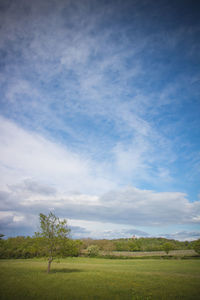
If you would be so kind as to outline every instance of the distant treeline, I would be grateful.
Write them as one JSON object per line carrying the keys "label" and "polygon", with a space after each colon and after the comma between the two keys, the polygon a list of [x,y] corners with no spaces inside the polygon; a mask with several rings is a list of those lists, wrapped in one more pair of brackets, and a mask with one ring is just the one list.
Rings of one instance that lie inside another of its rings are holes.
{"label": "distant treeline", "polygon": [[[24,258],[43,257],[48,256],[48,251],[46,242],[44,238],[40,237],[27,237],[20,236],[16,237],[0,240],[0,258]],[[82,242],[79,240],[74,240],[66,238],[61,241],[55,245],[55,250],[56,256],[60,257],[75,256],[79,256],[81,248]]]}
{"label": "distant treeline", "polygon": [[[163,251],[166,243],[170,244],[170,250],[184,250],[193,249],[195,242],[171,240],[163,238],[156,238],[116,239],[110,240],[104,239],[98,240],[87,238],[88,239],[76,240],[65,238],[60,244],[60,241],[56,247],[56,256],[61,257],[78,256],[82,253],[87,253],[87,249],[92,245],[96,245],[100,251]],[[46,243],[44,239],[40,237],[27,237],[19,236],[17,237],[9,238],[0,240],[0,258],[24,258],[43,257],[47,255]]]}
{"label": "distant treeline", "polygon": [[194,242],[183,241],[171,240],[164,238],[134,238],[136,239],[129,238],[125,239],[124,238],[120,239],[115,239],[111,240],[103,239],[99,240],[89,239],[83,239],[82,241],[83,243],[82,248],[86,250],[88,246],[92,245],[96,245],[98,246],[100,250],[107,251],[163,251],[164,249],[164,245],[169,242],[171,246],[171,250],[184,250],[193,249],[193,244]]}

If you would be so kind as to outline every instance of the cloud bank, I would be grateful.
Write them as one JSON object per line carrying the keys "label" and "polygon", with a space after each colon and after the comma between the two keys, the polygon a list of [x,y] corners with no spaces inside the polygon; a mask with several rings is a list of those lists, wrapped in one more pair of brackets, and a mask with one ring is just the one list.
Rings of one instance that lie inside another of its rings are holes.
{"label": "cloud bank", "polygon": [[[30,231],[34,229],[33,225],[36,220],[36,216],[41,212],[55,211],[60,217],[64,217],[75,220],[87,220],[95,222],[107,222],[115,224],[134,226],[158,226],[192,224],[199,224],[200,220],[200,205],[199,201],[193,202],[188,201],[186,194],[178,192],[157,192],[150,190],[144,190],[132,187],[117,188],[109,177],[109,172],[105,167],[104,172],[97,162],[89,161],[85,161],[83,157],[74,154],[63,147],[45,139],[38,135],[25,131],[7,120],[1,118],[1,142],[2,146],[0,152],[1,162],[0,164],[1,174],[4,174],[4,181],[1,182],[1,216],[2,228],[6,227],[11,230],[20,230],[27,225]],[[105,230],[104,235],[109,236],[110,232]],[[127,232],[121,231],[122,236]],[[93,173],[97,175],[93,179]],[[112,231],[113,236],[116,234]]]}

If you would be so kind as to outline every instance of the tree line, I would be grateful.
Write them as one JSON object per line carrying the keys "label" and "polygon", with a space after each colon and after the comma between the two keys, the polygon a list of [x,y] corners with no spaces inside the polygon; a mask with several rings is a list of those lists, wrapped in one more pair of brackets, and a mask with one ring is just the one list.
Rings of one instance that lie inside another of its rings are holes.
{"label": "tree line", "polygon": [[67,219],[61,220],[57,217],[50,211],[49,215],[39,214],[40,222],[40,231],[35,233],[34,237],[26,236],[28,237],[20,236],[14,237],[6,239],[2,239],[3,235],[0,236],[0,258],[24,258],[45,257],[49,257],[49,269],[52,261],[55,256],[60,257],[74,256],[78,256],[80,253],[82,242],[79,240],[73,240],[69,238],[69,234],[70,230],[67,224]]}
{"label": "tree line", "polygon": [[51,212],[47,216],[43,214],[39,214],[40,222],[40,231],[36,233],[33,237],[26,236],[28,237],[21,236],[3,239],[3,235],[0,235],[0,258],[25,258],[44,257],[48,257],[49,261],[49,268],[54,256],[60,257],[77,256],[81,254],[89,255],[98,250],[103,251],[157,251],[184,250],[193,249],[198,253],[200,253],[200,240],[194,241],[179,241],[171,239],[161,238],[126,238],[107,240],[109,239],[94,239],[88,238],[80,240],[74,240],[69,238],[69,234],[70,230],[65,219],[61,220]]}
{"label": "tree line", "polygon": [[83,239],[82,241],[83,243],[82,248],[86,250],[88,246],[94,245],[98,246],[100,250],[105,251],[159,251],[163,251],[164,246],[166,243],[170,244],[170,250],[186,250],[193,249],[194,247],[194,241],[188,242],[190,241],[179,241],[171,239],[161,238],[128,238],[114,239],[110,240],[104,239],[97,240],[87,238],[89,239]]}
{"label": "tree line", "polygon": [[[1,239],[0,244],[0,258],[21,258],[48,257],[49,253],[48,245],[47,244],[45,238],[41,237],[34,237],[36,236],[30,237],[18,236],[14,237],[5,239]],[[74,240],[67,238],[60,241],[57,240],[58,243],[54,251],[55,255],[59,257],[79,256],[82,242],[79,240]]]}
{"label": "tree line", "polygon": [[[194,244],[197,242],[195,241],[190,242],[186,241],[183,242],[175,240],[170,240],[163,238],[139,238],[134,240],[126,238],[124,239],[112,239],[114,240],[100,239],[98,240],[89,238],[80,240],[74,240],[69,238],[65,238],[57,242],[57,245],[55,250],[56,256],[64,257],[71,256],[79,256],[82,250],[87,250],[89,246],[94,245],[98,247],[100,251],[163,251],[164,244],[169,242],[171,246],[171,250],[185,250],[194,249]],[[20,236],[5,239],[1,239],[0,244],[0,258],[26,258],[41,257],[48,256],[48,252],[47,243],[44,237],[38,236],[28,237]]]}

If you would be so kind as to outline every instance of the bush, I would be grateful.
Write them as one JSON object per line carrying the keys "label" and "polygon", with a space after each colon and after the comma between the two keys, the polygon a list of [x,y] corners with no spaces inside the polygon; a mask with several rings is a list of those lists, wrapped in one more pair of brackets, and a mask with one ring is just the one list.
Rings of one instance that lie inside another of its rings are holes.
{"label": "bush", "polygon": [[87,250],[87,255],[90,257],[95,257],[99,255],[99,247],[96,245],[92,245],[88,247]]}

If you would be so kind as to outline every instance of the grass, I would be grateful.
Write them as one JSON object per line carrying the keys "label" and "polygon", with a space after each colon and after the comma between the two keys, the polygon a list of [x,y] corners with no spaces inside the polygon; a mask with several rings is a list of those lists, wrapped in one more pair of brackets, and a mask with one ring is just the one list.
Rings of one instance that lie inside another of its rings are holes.
{"label": "grass", "polygon": [[116,259],[115,260],[91,258],[69,258],[55,261],[52,264],[52,270],[50,274],[46,274],[47,262],[43,259],[21,260],[0,260],[0,280],[1,290],[0,299],[8,300],[12,299],[65,299],[69,300],[84,299],[101,299],[106,300],[119,299],[146,300],[195,299],[200,299],[200,260],[191,259],[185,260],[163,260],[153,259],[145,260],[139,259],[135,260],[131,259],[124,260]]}
{"label": "grass", "polygon": [[[146,256],[168,256],[165,251],[150,251],[146,252],[140,251],[136,252],[120,251],[112,251],[108,252],[110,251],[105,252],[105,251],[101,254],[110,254],[118,256],[126,256],[133,257],[137,256],[141,257]],[[190,250],[171,250],[168,254],[176,257],[191,256],[197,256],[197,253],[192,249]]]}
{"label": "grass", "polygon": [[[128,259],[126,258],[135,259],[137,258],[142,259],[147,259],[151,258],[158,259],[186,259],[195,258],[199,259],[200,257],[194,250],[172,250],[174,251],[170,251],[167,255],[165,251],[150,251],[146,252],[140,251],[136,252],[124,251],[100,251],[100,257],[109,258],[121,258]],[[86,253],[88,252],[84,251],[83,250],[82,255],[83,256],[87,256]]]}

